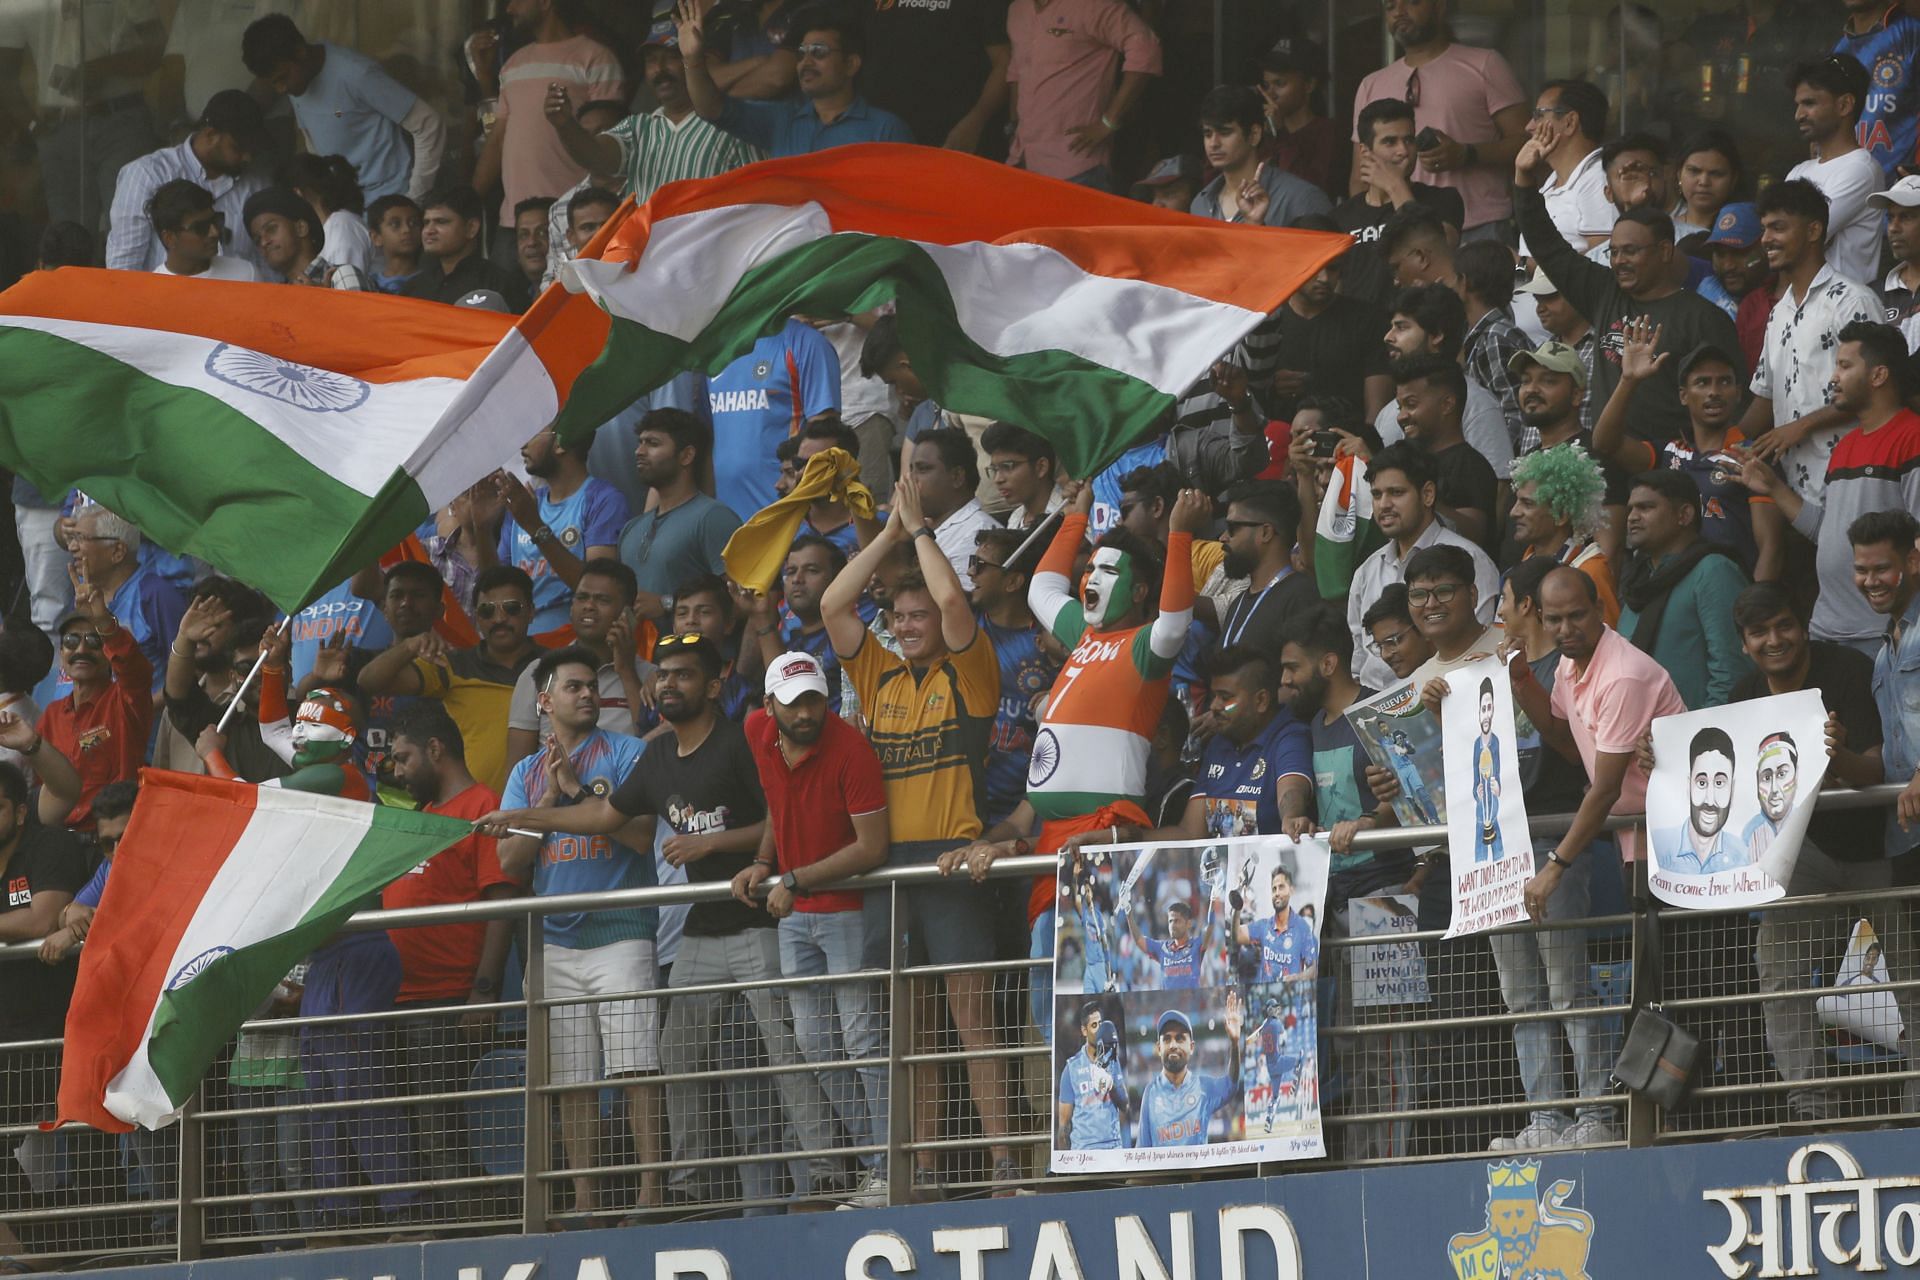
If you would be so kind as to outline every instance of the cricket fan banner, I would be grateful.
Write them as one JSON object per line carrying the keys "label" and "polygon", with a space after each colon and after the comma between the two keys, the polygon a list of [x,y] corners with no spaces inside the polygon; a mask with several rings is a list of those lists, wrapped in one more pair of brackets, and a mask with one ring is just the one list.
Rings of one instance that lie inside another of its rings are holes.
{"label": "cricket fan banner", "polygon": [[1828,764],[1825,734],[1827,716],[1819,691],[1810,689],[1652,721],[1654,759],[1647,792],[1647,830],[1652,859],[1648,882],[1655,896],[1666,903],[1693,908],[1748,907],[1785,897]]}
{"label": "cricket fan banner", "polygon": [[1058,1173],[1182,1169],[1323,1157],[1315,998],[1330,853],[1323,840],[1258,836],[1232,839],[1086,847],[1061,853],[1059,870],[1052,1039],[1056,1087],[1051,1168]]}
{"label": "cricket fan banner", "polygon": [[1471,798],[1472,802],[1448,805],[1449,869],[1453,902],[1448,938],[1521,923],[1526,919],[1523,890],[1535,867],[1515,744],[1517,737],[1509,679],[1503,662],[1491,657],[1457,669],[1446,677],[1448,692],[1441,704],[1441,734],[1447,795]]}

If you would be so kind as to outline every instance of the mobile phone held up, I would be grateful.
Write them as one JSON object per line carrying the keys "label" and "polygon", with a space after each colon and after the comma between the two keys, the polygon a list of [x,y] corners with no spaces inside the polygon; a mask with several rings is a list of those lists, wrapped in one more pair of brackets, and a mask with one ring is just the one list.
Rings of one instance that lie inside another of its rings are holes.
{"label": "mobile phone held up", "polygon": [[1416,151],[1430,151],[1439,145],[1440,137],[1437,131],[1430,126],[1421,129],[1415,136]]}

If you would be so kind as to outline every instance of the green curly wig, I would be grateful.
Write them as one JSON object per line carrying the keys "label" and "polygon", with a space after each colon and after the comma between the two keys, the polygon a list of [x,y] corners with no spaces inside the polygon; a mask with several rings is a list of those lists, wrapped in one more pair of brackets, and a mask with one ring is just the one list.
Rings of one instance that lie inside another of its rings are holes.
{"label": "green curly wig", "polygon": [[1570,525],[1576,534],[1591,538],[1604,524],[1603,500],[1605,482],[1600,465],[1578,444],[1568,442],[1528,455],[1514,464],[1510,481],[1516,491],[1523,485],[1533,484],[1535,500],[1545,507],[1556,522]]}

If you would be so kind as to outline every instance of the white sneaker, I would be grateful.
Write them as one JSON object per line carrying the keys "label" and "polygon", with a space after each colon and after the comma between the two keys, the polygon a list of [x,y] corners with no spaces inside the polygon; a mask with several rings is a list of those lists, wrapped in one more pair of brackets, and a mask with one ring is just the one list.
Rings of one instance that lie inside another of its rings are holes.
{"label": "white sneaker", "polygon": [[1567,1147],[1582,1147],[1615,1144],[1624,1140],[1620,1131],[1609,1119],[1596,1115],[1582,1116],[1561,1133],[1557,1145]]}
{"label": "white sneaker", "polygon": [[844,1210],[885,1207],[888,1203],[888,1182],[885,1176],[869,1170],[863,1180],[837,1209]]}
{"label": "white sneaker", "polygon": [[1488,1146],[1491,1152],[1525,1151],[1543,1149],[1564,1144],[1564,1130],[1556,1120],[1533,1119],[1516,1136],[1495,1138]]}

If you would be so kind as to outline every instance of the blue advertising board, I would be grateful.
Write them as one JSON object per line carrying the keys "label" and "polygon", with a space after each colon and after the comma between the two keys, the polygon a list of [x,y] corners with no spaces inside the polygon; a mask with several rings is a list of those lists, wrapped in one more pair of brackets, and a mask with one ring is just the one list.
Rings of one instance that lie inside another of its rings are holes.
{"label": "blue advertising board", "polygon": [[290,1253],[92,1273],[143,1280],[894,1280],[1399,1280],[1422,1276],[1472,1280],[1615,1280],[1619,1278],[1834,1276],[1920,1273],[1920,1146],[1909,1129],[1806,1139],[1755,1139],[1674,1145],[1645,1150],[1531,1156],[1054,1193],[906,1208]]}

